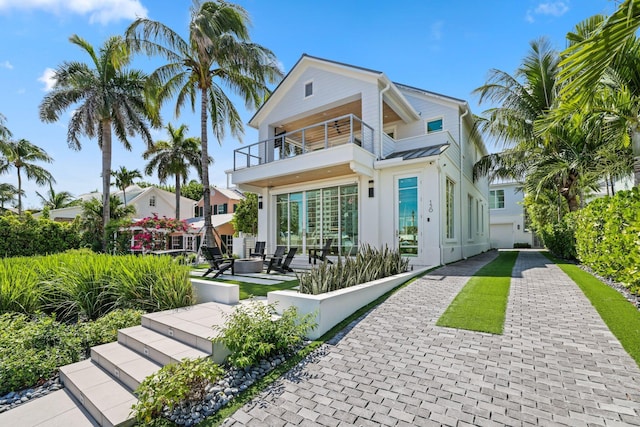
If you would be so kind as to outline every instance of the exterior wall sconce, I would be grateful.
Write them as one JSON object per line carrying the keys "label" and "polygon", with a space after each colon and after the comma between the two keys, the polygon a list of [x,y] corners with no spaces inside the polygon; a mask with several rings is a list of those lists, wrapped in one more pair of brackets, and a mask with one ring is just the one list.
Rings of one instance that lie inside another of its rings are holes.
{"label": "exterior wall sconce", "polygon": [[369,180],[368,183],[368,194],[369,198],[373,198],[374,196],[374,182],[373,180]]}
{"label": "exterior wall sconce", "polygon": [[258,209],[262,209],[263,207],[263,199],[262,195],[259,195],[258,198]]}

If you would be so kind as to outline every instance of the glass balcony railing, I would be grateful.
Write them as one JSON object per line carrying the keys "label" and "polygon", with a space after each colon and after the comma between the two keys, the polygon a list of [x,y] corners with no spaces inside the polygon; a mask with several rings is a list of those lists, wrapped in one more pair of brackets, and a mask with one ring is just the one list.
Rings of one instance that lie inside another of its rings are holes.
{"label": "glass balcony railing", "polygon": [[281,134],[267,140],[262,141],[234,150],[234,170],[244,169],[293,157],[346,144],[355,144],[372,153],[374,152],[373,139],[373,128],[354,115],[351,114],[335,118],[297,130]]}

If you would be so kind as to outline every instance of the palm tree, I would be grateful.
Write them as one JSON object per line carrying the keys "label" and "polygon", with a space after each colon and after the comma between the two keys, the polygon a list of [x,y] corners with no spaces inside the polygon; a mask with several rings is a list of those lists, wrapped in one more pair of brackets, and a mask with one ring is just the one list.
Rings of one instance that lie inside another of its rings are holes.
{"label": "palm tree", "polygon": [[6,126],[5,124],[4,124],[6,120],[4,116],[0,113],[0,142],[4,141],[4,140],[12,137],[12,135],[10,131]]}
{"label": "palm tree", "polygon": [[[107,223],[110,217],[110,193],[111,177],[112,131],[127,150],[132,149],[128,137],[139,133],[148,146],[153,142],[149,130],[149,125],[159,126],[158,116],[152,116],[145,103],[144,89],[148,81],[144,73],[137,70],[128,70],[124,68],[130,63],[130,55],[122,37],[108,38],[97,54],[89,42],[74,34],[69,40],[90,55],[91,65],[80,62],[64,62],[55,72],[55,84],[51,92],[46,95],[40,106],[40,119],[46,122],[56,122],[63,112],[77,104],[68,126],[68,144],[72,149],[81,150],[80,135],[97,139],[102,152],[103,211],[103,223]],[[107,238],[105,234],[102,243],[106,245]]]}
{"label": "palm tree", "polygon": [[631,137],[628,143],[631,147],[634,160],[634,185],[640,185],[640,113],[637,106],[640,102],[640,81],[637,81],[640,48],[635,34],[640,26],[640,0],[625,0],[615,12],[607,18],[595,16],[588,21],[593,25],[585,25],[586,31],[574,38],[572,43],[563,53],[564,58],[561,64],[563,68],[560,77],[561,81],[566,83],[561,93],[565,106],[554,114],[556,123],[568,114],[572,108],[588,105],[598,91],[594,91],[594,87],[613,81],[623,93],[614,95],[618,100],[614,107],[616,111],[611,114],[611,121],[616,122],[619,137],[627,139],[624,134],[628,132]]}
{"label": "palm tree", "polygon": [[40,162],[51,163],[53,159],[41,148],[31,143],[25,139],[21,139],[17,141],[10,141],[0,144],[0,152],[4,157],[4,161],[0,160],[0,174],[8,172],[12,168],[16,169],[18,181],[17,193],[18,197],[18,213],[22,215],[22,171],[24,171],[28,180],[33,180],[39,185],[43,185],[47,183],[55,182],[53,176],[45,169],[33,162]]}
{"label": "palm tree", "polygon": [[190,137],[184,138],[188,128],[185,124],[175,128],[169,123],[166,127],[170,139],[167,141],[158,141],[142,155],[145,160],[150,160],[145,169],[146,175],[151,175],[156,168],[161,183],[165,183],[167,179],[171,175],[175,177],[175,195],[176,199],[175,218],[180,220],[180,210],[181,184],[187,182],[189,168],[192,166],[201,172],[201,146],[199,138]]}
{"label": "palm tree", "polygon": [[5,203],[13,201],[16,198],[18,191],[16,187],[10,184],[6,183],[0,183],[0,211],[5,211]]}
{"label": "palm tree", "polygon": [[232,136],[240,139],[243,127],[240,115],[225,92],[225,88],[242,97],[248,107],[258,107],[269,92],[267,84],[276,82],[282,75],[273,53],[262,46],[250,42],[248,31],[249,19],[246,11],[240,6],[220,1],[200,3],[196,1],[191,10],[188,40],[183,39],[179,34],[160,22],[139,18],[127,30],[127,39],[134,50],[164,57],[168,62],[153,72],[151,76],[160,88],[157,93],[157,106],[176,96],[176,116],[187,102],[195,113],[196,98],[200,95],[201,160],[206,241],[212,242],[209,165],[207,125],[210,116],[213,133],[220,144],[224,137],[228,126]]}
{"label": "palm tree", "polygon": [[84,234],[84,240],[89,243],[94,251],[99,251],[101,247],[104,251],[108,247],[104,246],[103,237],[105,233],[104,230],[109,228],[105,224],[112,220],[122,220],[135,214],[135,207],[132,205],[128,206],[124,206],[117,196],[110,194],[109,205],[110,219],[104,224],[104,210],[102,202],[95,198],[82,203],[81,227]]}
{"label": "palm tree", "polygon": [[547,127],[543,133],[537,132],[536,125],[545,120],[555,106],[559,90],[558,81],[560,58],[545,39],[531,42],[531,50],[513,76],[503,71],[493,69],[487,83],[476,90],[481,102],[488,99],[500,105],[485,111],[479,120],[480,128],[504,143],[506,148],[503,152],[486,156],[474,166],[474,176],[491,174],[493,178],[509,178],[522,182],[526,191],[533,195],[542,194],[543,190],[552,189],[566,200],[569,210],[577,210],[583,193],[596,187],[603,174],[601,167],[605,164],[598,161],[601,154],[602,135],[594,131],[596,123],[575,112],[560,123]]}
{"label": "palm tree", "polygon": [[128,205],[127,204],[126,193],[126,188],[132,185],[135,179],[141,179],[142,175],[138,169],[131,170],[125,169],[127,168],[121,165],[120,169],[112,171],[111,172],[115,179],[114,184],[118,189],[122,190],[123,194],[124,206]]}
{"label": "palm tree", "polygon": [[75,200],[73,195],[69,192],[65,191],[59,192],[55,192],[51,183],[49,183],[49,191],[44,195],[36,191],[37,196],[42,200],[43,207],[47,207],[50,209],[59,209],[71,206],[75,206],[81,202],[79,200]]}

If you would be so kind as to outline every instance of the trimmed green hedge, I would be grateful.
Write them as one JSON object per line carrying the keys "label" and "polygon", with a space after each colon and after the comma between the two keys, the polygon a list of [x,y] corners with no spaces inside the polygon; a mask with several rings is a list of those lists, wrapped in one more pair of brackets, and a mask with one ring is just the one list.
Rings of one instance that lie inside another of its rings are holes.
{"label": "trimmed green hedge", "polygon": [[9,257],[43,255],[62,252],[71,249],[76,249],[80,247],[80,235],[78,222],[62,223],[43,218],[34,218],[31,214],[27,213],[20,217],[10,213],[0,216],[0,257]]}
{"label": "trimmed green hedge", "polygon": [[640,293],[640,190],[636,187],[629,191],[622,191],[611,197],[607,196],[593,201],[583,209],[577,219],[575,235],[577,255],[581,262],[591,268],[597,273],[625,285],[631,292],[636,294]]}
{"label": "trimmed green hedge", "polygon": [[551,253],[560,258],[571,260],[576,258],[576,216],[577,212],[564,214],[564,216],[560,222],[544,225],[539,231],[540,236],[545,246]]}

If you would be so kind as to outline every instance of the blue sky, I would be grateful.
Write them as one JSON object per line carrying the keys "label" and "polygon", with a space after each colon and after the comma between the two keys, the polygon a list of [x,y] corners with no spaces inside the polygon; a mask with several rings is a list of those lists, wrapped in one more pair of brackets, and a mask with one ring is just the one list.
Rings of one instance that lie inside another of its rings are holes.
{"label": "blue sky", "polygon": [[[471,91],[484,83],[490,69],[494,68],[513,73],[527,52],[530,41],[545,35],[559,51],[565,47],[565,35],[581,20],[598,13],[611,14],[616,6],[614,0],[459,0],[455,1],[411,0],[376,2],[358,0],[326,1],[238,0],[252,18],[251,38],[274,51],[287,73],[303,53],[384,72],[393,81],[468,100],[473,112],[477,114],[489,106],[478,104]],[[0,0],[0,111],[7,119],[6,123],[16,139],[24,138],[45,149],[54,159],[54,163],[46,166],[56,178],[55,191],[70,191],[74,196],[101,188],[99,149],[95,140],[84,140],[81,152],[69,149],[65,140],[69,114],[55,124],[41,123],[38,117],[38,107],[50,84],[51,71],[64,61],[76,60],[88,62],[86,54],[67,40],[73,34],[78,34],[98,48],[109,35],[122,34],[136,16],[145,16],[162,22],[185,36],[192,0]],[[233,150],[241,146],[237,140],[227,139],[220,146],[210,137],[210,152],[215,160],[210,172],[211,183],[226,186],[225,170],[233,168]],[[143,171],[145,163],[140,156],[146,147],[135,138],[133,152],[125,151],[118,141],[114,141],[113,169],[123,166]],[[178,119],[174,117],[171,109],[165,109],[164,122],[189,125],[191,135],[199,136],[198,114],[186,109]],[[29,182],[23,185],[28,197],[22,202],[28,208],[42,205],[34,192],[47,190]],[[151,73],[154,64],[140,56],[131,66]],[[257,132],[245,125],[244,145],[257,141]],[[242,101],[237,104],[245,124],[254,112],[245,110]],[[0,176],[0,182],[18,183],[14,173]],[[166,139],[165,130],[154,131],[154,138]],[[146,181],[157,182],[156,177],[144,177]]]}

